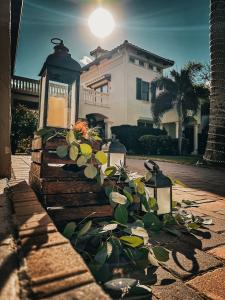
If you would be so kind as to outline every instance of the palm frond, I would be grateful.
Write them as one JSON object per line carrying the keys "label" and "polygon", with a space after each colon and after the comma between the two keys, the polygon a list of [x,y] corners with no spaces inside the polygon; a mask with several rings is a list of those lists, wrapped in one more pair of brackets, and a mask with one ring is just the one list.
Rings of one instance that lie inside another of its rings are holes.
{"label": "palm frond", "polygon": [[151,86],[150,88],[151,92],[151,96],[152,102],[153,104],[156,100],[157,96],[157,90],[160,90],[167,91],[172,94],[175,95],[177,92],[177,87],[175,82],[171,79],[167,77],[162,77],[157,79],[156,79],[151,82]]}
{"label": "palm frond", "polygon": [[196,93],[194,89],[190,90],[185,93],[183,98],[182,105],[183,115],[185,115],[187,114],[187,110],[189,110],[193,111],[194,114],[196,114],[200,105],[200,101],[199,98]]}
{"label": "palm frond", "polygon": [[152,109],[153,119],[156,124],[158,124],[160,120],[164,113],[168,111],[172,108],[173,108],[174,99],[174,95],[167,91],[162,91],[157,97],[155,102],[151,104],[153,105],[151,107]]}

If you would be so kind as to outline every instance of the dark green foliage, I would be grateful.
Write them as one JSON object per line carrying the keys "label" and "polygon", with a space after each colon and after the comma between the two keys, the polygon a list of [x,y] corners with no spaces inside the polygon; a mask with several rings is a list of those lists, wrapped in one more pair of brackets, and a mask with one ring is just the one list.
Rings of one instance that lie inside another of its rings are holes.
{"label": "dark green foliage", "polygon": [[31,142],[33,137],[33,134],[37,128],[38,118],[38,112],[27,108],[27,107],[20,105],[12,109],[12,114],[11,135],[11,150],[14,155],[16,151],[21,152],[28,152],[31,146]]}
{"label": "dark green foliage", "polygon": [[120,140],[120,142],[124,144],[128,152],[131,153],[141,154],[143,151],[141,146],[140,145],[139,138],[144,135],[150,135],[155,136],[162,135],[166,135],[166,131],[154,128],[143,127],[139,126],[123,125],[119,126],[115,126],[111,128],[113,135],[114,133],[119,140]]}
{"label": "dark green foliage", "polygon": [[[153,155],[177,155],[178,153],[178,140],[176,139],[172,139],[170,136],[164,135],[155,136],[151,135],[145,135],[141,137],[140,136],[139,141],[141,146],[142,154]],[[187,139],[183,139],[182,146],[182,152],[187,154],[188,150],[188,141]]]}

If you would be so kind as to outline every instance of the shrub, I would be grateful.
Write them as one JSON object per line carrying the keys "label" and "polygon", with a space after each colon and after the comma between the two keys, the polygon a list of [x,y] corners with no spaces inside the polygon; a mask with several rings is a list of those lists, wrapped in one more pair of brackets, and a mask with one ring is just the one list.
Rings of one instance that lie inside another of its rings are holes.
{"label": "shrub", "polygon": [[[140,145],[141,143],[142,154],[153,155],[178,155],[178,139],[173,139],[169,136],[164,135],[156,136],[149,135],[145,135],[139,138]],[[187,154],[188,143],[187,139],[183,139],[182,145],[183,153],[183,154]]]}
{"label": "shrub", "polygon": [[38,112],[30,109],[22,105],[18,105],[17,107],[13,108],[12,113],[11,135],[11,148],[12,154],[15,154],[17,150],[17,152],[28,152],[31,146],[31,143],[33,136],[34,131],[37,129],[38,117]]}
{"label": "shrub", "polygon": [[113,134],[117,135],[116,136],[120,141],[120,142],[124,144],[128,152],[131,153],[142,154],[143,150],[141,145],[139,141],[139,138],[144,135],[158,136],[159,135],[166,135],[166,131],[154,128],[143,127],[139,126],[126,125],[122,125],[120,126],[115,126],[111,128]]}

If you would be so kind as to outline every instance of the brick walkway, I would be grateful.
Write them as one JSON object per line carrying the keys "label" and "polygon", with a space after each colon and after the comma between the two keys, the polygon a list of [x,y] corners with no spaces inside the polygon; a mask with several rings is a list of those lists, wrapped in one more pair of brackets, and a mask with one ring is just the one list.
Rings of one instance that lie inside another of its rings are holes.
{"label": "brick walkway", "polygon": [[83,260],[70,244],[57,230],[55,226],[39,202],[35,194],[24,179],[28,180],[29,162],[29,157],[18,156],[13,158],[13,164],[14,178],[8,182],[5,180],[0,180],[0,272],[0,300],[7,300],[32,299],[42,299],[69,300],[73,299],[96,300],[96,294],[99,300],[108,300],[109,298],[96,283],[89,270]]}
{"label": "brick walkway", "polygon": [[[180,170],[183,170],[183,176],[187,175],[195,184],[193,189],[191,183],[185,182],[188,187],[174,186],[174,200],[180,201],[184,200],[194,200],[197,206],[187,209],[201,216],[209,216],[213,218],[213,225],[209,225],[196,231],[192,235],[182,234],[180,238],[164,233],[156,234],[152,234],[153,241],[165,246],[170,252],[170,260],[156,269],[155,278],[152,283],[153,294],[152,299],[175,300],[192,300],[209,299],[220,300],[225,299],[225,197],[222,196],[223,189],[218,190],[219,195],[208,191],[216,188],[213,181],[211,188],[209,182],[214,177],[216,182],[224,180],[221,174],[214,170],[200,169],[190,167],[188,176],[185,166],[181,165]],[[39,225],[41,213],[39,204],[31,202],[30,210],[34,213],[31,219],[27,220],[28,216],[23,216],[25,207],[28,207],[28,200],[32,192],[28,186],[20,192],[20,198],[16,195],[15,199],[20,199],[14,203],[16,213],[21,220],[19,229],[20,237],[23,241],[22,246],[28,251],[27,260],[28,275],[33,279],[30,286],[33,292],[40,297],[44,293],[52,289],[56,295],[64,283],[69,288],[74,285],[73,274],[77,272],[73,270],[68,275],[68,280],[64,279],[66,278],[62,264],[63,259],[68,256],[70,260],[75,260],[73,265],[80,259],[75,252],[70,252],[68,244],[55,230],[53,226],[48,223],[49,218],[45,215],[46,220],[45,227],[45,237],[40,246],[36,245],[36,249],[32,249],[37,239],[32,235],[32,228],[29,228],[29,222],[31,221],[36,230],[43,227]],[[29,157],[18,156],[13,158],[13,163],[14,173],[16,178],[21,178],[21,172],[26,175],[29,163]],[[176,175],[180,176],[179,167],[169,164],[171,168],[167,165],[167,169],[162,167],[165,172],[171,175],[173,171],[177,179],[183,180]],[[100,295],[101,291],[99,287],[95,285],[97,290],[93,289],[92,298],[84,297],[85,293],[80,292],[81,297],[85,299],[101,299]],[[46,295],[47,299],[78,299],[79,297],[73,297],[67,293],[68,297],[64,293],[62,298],[58,296],[52,297]],[[57,247],[65,247],[64,254],[58,260]],[[136,166],[140,167],[140,162],[132,167],[133,170]],[[55,277],[53,275],[55,270],[59,272]],[[63,274],[63,280],[57,281]],[[199,173],[204,174],[199,179]],[[67,263],[65,260],[65,267],[67,271]],[[129,159],[128,164],[133,163]],[[35,201],[32,197],[29,201]],[[102,294],[103,300],[106,296]],[[46,266],[49,271],[46,273]],[[137,170],[143,172],[143,169]],[[50,252],[53,248],[56,250]],[[57,264],[56,260],[61,262]],[[209,181],[207,185],[207,177]]]}
{"label": "brick walkway", "polygon": [[[203,191],[212,192],[225,197],[225,169],[213,169],[209,168],[192,166],[188,165],[173,163],[169,162],[165,162],[155,161],[159,165],[163,172],[168,175],[175,179],[178,179],[189,187],[199,189]],[[145,174],[146,170],[144,167],[144,160],[138,159],[134,159],[128,158],[127,160],[128,166],[132,168],[132,170],[136,171],[141,174]]]}

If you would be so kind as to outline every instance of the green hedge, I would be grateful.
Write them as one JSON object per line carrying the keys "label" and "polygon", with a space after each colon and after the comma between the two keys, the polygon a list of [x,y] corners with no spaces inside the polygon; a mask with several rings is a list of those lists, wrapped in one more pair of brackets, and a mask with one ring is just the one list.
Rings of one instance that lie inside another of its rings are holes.
{"label": "green hedge", "polygon": [[13,108],[12,111],[11,137],[11,150],[13,155],[17,152],[23,153],[28,152],[30,151],[31,145],[32,140],[34,131],[36,131],[37,127],[38,119],[38,112],[30,109],[22,105],[18,105],[18,106]]}
{"label": "green hedge", "polygon": [[[178,139],[174,139],[169,136],[164,135],[156,136],[149,135],[145,135],[139,138],[140,145],[141,143],[142,154],[153,155],[177,155],[178,153]],[[184,154],[188,154],[188,141],[187,139],[183,139],[182,144],[182,153]]]}
{"label": "green hedge", "polygon": [[128,125],[123,125],[119,126],[113,126],[111,129],[113,134],[117,135],[116,136],[120,141],[120,142],[124,144],[126,148],[129,153],[140,154],[144,153],[140,143],[139,138],[144,135],[151,135],[153,136],[166,135],[166,131],[158,129],[145,127]]}

